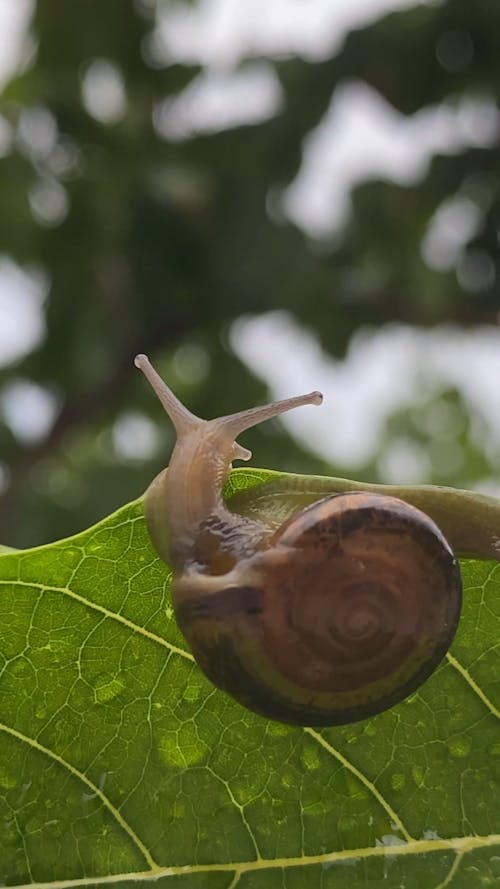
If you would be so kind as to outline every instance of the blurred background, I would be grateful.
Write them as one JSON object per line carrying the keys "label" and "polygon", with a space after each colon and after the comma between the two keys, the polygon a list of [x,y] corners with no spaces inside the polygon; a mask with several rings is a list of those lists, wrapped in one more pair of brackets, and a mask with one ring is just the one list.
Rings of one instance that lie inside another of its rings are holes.
{"label": "blurred background", "polygon": [[135,352],[148,352],[172,387],[193,411],[207,418],[317,387],[326,393],[322,409],[305,408],[246,433],[241,442],[254,450],[253,466],[391,482],[452,484],[500,494],[500,112],[500,4],[495,0],[203,0],[71,0],[0,0],[0,543],[31,546],[79,531],[139,494],[167,460],[173,441],[172,427],[132,362]]}

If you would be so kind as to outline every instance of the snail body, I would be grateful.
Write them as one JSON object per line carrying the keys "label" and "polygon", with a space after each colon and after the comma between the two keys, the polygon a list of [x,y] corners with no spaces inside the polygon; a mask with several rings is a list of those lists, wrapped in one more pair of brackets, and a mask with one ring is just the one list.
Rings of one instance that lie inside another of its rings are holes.
{"label": "snail body", "polygon": [[240,515],[226,508],[221,492],[234,459],[250,459],[251,453],[235,442],[238,435],[249,427],[298,406],[321,403],[322,397],[316,392],[209,421],[196,418],[175,397],[144,356],[137,356],[135,363],[144,372],[174,423],[178,438],[168,467],[152,482],[145,499],[146,520],[152,541],[160,556],[173,568],[172,599],[177,621],[200,667],[215,684],[251,710],[278,721],[302,725],[337,725],[362,719],[386,709],[413,692],[433,671],[445,655],[455,633],[461,609],[461,578],[455,554],[434,521],[420,510],[396,497],[365,491],[331,494],[300,509],[279,525],[267,517]]}

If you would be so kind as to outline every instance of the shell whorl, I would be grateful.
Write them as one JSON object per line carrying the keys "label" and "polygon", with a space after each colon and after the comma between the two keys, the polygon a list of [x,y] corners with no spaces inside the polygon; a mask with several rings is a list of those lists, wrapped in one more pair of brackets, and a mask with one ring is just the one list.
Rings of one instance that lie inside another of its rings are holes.
{"label": "shell whorl", "polygon": [[277,535],[280,546],[293,546],[292,564],[280,584],[280,596],[268,596],[265,605],[267,647],[280,669],[293,679],[314,689],[353,693],[363,699],[370,686],[387,681],[387,695],[400,693],[393,682],[399,672],[405,695],[410,684],[418,685],[424,672],[428,674],[442,658],[457,624],[461,601],[461,580],[455,558],[443,536],[428,517],[394,498],[352,493],[326,499],[303,511],[299,523],[289,522]]}
{"label": "shell whorl", "polygon": [[322,499],[291,519],[268,540],[266,548],[247,563],[239,564],[240,583],[215,595],[209,609],[196,613],[194,602],[178,616],[182,627],[193,645],[202,652],[200,662],[205,671],[237,699],[269,717],[300,724],[340,724],[361,719],[392,706],[415,690],[440,663],[455,633],[461,606],[461,577],[453,552],[434,522],[418,510],[394,498],[353,492]]}

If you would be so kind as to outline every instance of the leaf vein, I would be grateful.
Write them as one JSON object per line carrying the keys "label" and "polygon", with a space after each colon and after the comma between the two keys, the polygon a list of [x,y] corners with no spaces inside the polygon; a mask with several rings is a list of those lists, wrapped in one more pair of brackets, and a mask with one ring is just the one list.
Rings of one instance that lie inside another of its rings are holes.
{"label": "leaf vein", "polygon": [[401,818],[392,807],[375,785],[352,763],[341,753],[328,742],[320,733],[309,727],[304,727],[304,732],[309,735],[344,767],[349,771],[365,786],[387,813],[392,821],[397,827],[407,842],[413,841],[413,838],[405,826]]}
{"label": "leaf vein", "polygon": [[455,656],[448,652],[446,657],[451,666],[462,676],[472,690],[480,699],[485,705],[493,716],[500,720],[500,712],[490,700],[482,689],[463,665],[457,660]]}
{"label": "leaf vein", "polygon": [[42,882],[19,885],[14,889],[76,889],[87,886],[91,879],[93,885],[110,885],[124,881],[137,882],[146,880],[157,881],[161,878],[216,873],[234,873],[232,886],[236,878],[250,872],[323,865],[331,866],[337,863],[374,858],[394,858],[443,852],[452,852],[461,857],[478,849],[500,845],[500,833],[482,836],[476,835],[443,839],[427,839],[415,840],[397,845],[383,845],[341,850],[297,857],[255,860],[236,862],[190,865],[158,866],[148,871],[114,874],[97,877],[86,877],[54,882]]}
{"label": "leaf vein", "polygon": [[27,736],[18,730],[4,724],[0,722],[0,730],[44,754],[64,768],[91,790],[93,795],[97,796],[119,825],[127,834],[152,870],[157,870],[158,866],[147,848],[120,812],[97,785],[82,772],[70,763],[63,759],[60,755],[41,744],[37,740]]}
{"label": "leaf vein", "polygon": [[130,620],[122,615],[108,609],[104,606],[87,599],[72,590],[68,587],[60,587],[34,582],[27,582],[19,580],[0,580],[0,585],[5,586],[21,586],[30,587],[34,589],[66,595],[83,605],[104,615],[108,618],[117,621],[134,632],[142,635],[172,652],[192,662],[195,660],[191,653],[169,642],[163,638]]}

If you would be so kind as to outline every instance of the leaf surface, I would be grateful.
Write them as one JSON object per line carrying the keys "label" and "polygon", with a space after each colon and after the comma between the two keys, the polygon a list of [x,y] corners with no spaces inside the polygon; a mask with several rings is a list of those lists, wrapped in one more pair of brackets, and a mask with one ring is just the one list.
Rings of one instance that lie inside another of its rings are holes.
{"label": "leaf surface", "polygon": [[[268,889],[392,887],[399,889],[472,889],[500,884],[500,755],[498,654],[500,619],[500,564],[486,561],[463,561],[464,607],[458,634],[445,662],[411,698],[375,718],[346,727],[319,730],[284,726],[253,715],[212,687],[198,669],[177,628],[169,597],[169,571],[151,551],[140,502],[136,500],[80,535],[45,547],[0,556],[0,882],[10,885],[48,884],[53,887],[152,886],[170,889]],[[233,477],[232,491],[260,484],[270,473],[242,470]]]}

